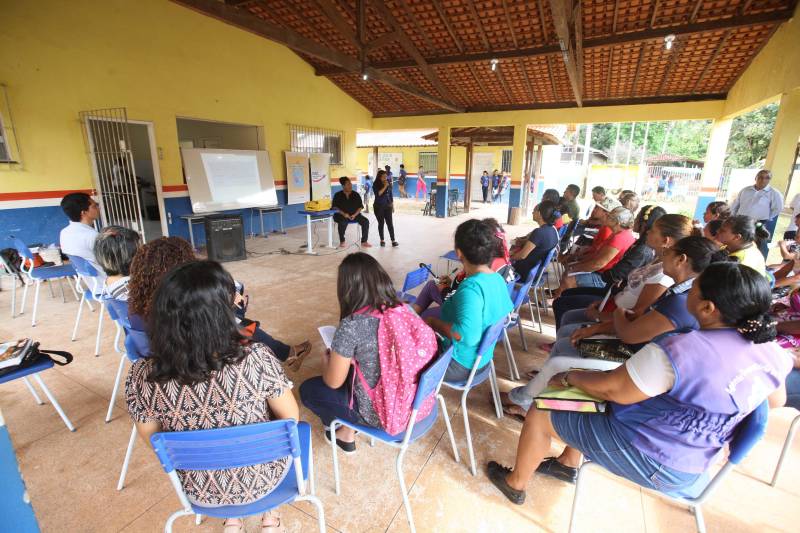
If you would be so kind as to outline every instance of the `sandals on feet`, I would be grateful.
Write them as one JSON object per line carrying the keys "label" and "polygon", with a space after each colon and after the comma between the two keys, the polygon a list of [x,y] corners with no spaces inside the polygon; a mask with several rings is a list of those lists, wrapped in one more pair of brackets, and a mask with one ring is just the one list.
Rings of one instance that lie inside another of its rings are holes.
{"label": "sandals on feet", "polygon": [[[273,511],[263,514],[261,524],[261,533],[285,533],[286,531],[285,527],[283,527],[280,512]],[[265,522],[269,521],[269,523]]]}
{"label": "sandals on feet", "polygon": [[[234,518],[230,518],[225,520],[223,526],[224,526],[223,533],[241,533],[245,532],[243,520]],[[230,523],[234,521],[239,523]]]}
{"label": "sandals on feet", "polygon": [[292,352],[286,361],[286,365],[293,371],[298,371],[302,365],[305,358],[310,354],[312,346],[310,342],[307,340],[296,346],[292,347]]}

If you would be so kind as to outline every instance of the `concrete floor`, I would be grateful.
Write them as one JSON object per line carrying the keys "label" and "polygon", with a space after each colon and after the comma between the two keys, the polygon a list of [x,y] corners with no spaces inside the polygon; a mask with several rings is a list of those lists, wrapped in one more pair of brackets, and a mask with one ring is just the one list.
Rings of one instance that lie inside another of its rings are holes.
{"label": "concrete floor", "polygon": [[[100,357],[92,356],[97,314],[85,314],[76,342],[69,341],[78,302],[53,298],[43,289],[38,326],[30,327],[30,306],[24,315],[9,319],[10,291],[0,291],[0,339],[32,336],[45,348],[70,350],[76,357],[71,365],[45,372],[42,376],[78,429],[70,434],[49,404],[37,406],[21,381],[0,386],[0,403],[42,531],[161,531],[168,515],[179,508],[178,500],[154,456],[141,442],[137,442],[124,491],[115,489],[131,427],[122,398],[118,397],[113,420],[107,425],[104,420],[119,359],[112,347],[114,327],[106,317]],[[411,447],[405,461],[405,474],[418,531],[567,531],[574,487],[552,479],[536,476],[529,485],[526,505],[514,507],[488,481],[482,469],[490,458],[512,465],[521,424],[508,418],[496,420],[485,384],[470,394],[470,418],[479,471],[473,478],[464,462],[466,447],[458,396],[450,391],[444,391],[463,462],[455,464],[442,420],[425,437]],[[355,247],[336,254],[322,247],[320,256],[275,254],[281,248],[295,252],[305,239],[305,229],[297,228],[285,235],[248,240],[249,259],[225,265],[250,293],[250,315],[277,337],[292,343],[311,338],[315,352],[298,373],[288,373],[297,388],[302,381],[320,373],[321,344],[315,328],[336,322],[335,275],[341,258]],[[794,411],[784,409],[773,411],[767,436],[704,507],[709,531],[797,531],[800,518],[800,438],[795,443],[776,489],[764,482],[769,480]],[[324,504],[329,529],[337,531],[405,531],[409,530],[394,470],[394,450],[379,444],[372,448],[360,439],[356,456],[341,456],[342,495],[334,495],[331,457],[318,420],[303,408],[300,416],[312,422],[318,495]],[[659,500],[629,483],[601,474],[589,484],[593,502],[580,512],[579,530],[598,532],[645,531],[693,531],[695,521],[687,510]],[[380,260],[400,288],[405,273],[424,260],[443,273],[447,265],[437,257],[451,248],[453,230],[467,215],[445,220],[398,213],[395,220],[400,248],[378,248],[373,216],[370,241],[377,246],[368,252]],[[545,356],[534,347],[553,338],[552,316],[547,317],[543,335],[532,329],[526,331],[530,353],[523,352],[517,335],[510,336],[521,372],[540,366]],[[304,503],[282,507],[284,523],[289,531],[313,531],[316,526],[313,507]],[[191,518],[180,518],[175,526],[178,531],[221,531],[221,520],[207,519],[197,528]],[[502,388],[511,388],[501,347],[495,357]],[[500,206],[474,210],[472,215],[505,217]],[[508,227],[511,236],[523,234],[526,227]],[[249,519],[247,530],[258,531],[257,519]],[[317,229],[321,243],[327,241],[324,228]],[[350,243],[355,239],[355,229],[348,232]]]}

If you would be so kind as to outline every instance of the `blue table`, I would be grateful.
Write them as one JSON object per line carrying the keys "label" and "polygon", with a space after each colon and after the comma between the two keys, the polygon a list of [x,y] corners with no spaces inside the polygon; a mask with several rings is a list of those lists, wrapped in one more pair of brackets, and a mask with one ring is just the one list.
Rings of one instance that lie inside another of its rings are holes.
{"label": "blue table", "polygon": [[458,263],[462,263],[453,249],[445,254],[439,257],[443,259],[447,260],[448,267],[447,268],[449,273],[450,269],[452,262]]}
{"label": "blue table", "polygon": [[333,249],[333,216],[338,212],[335,210],[313,211],[299,210],[298,213],[306,216],[307,226],[307,245],[306,254],[314,254],[312,236],[312,223],[326,221],[328,222],[328,247]]}
{"label": "blue table", "polygon": [[15,453],[6,427],[0,412],[0,516],[2,516],[2,530],[26,533],[36,533],[40,531],[18,467]]}

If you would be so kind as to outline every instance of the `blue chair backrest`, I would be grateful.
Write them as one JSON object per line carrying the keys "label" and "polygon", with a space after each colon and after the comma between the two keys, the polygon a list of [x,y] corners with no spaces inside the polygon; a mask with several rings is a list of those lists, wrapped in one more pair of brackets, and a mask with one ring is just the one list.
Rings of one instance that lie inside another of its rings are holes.
{"label": "blue chair backrest", "polygon": [[562,225],[560,229],[558,231],[559,241],[564,236],[567,231],[568,227],[568,225]]}
{"label": "blue chair backrest", "polygon": [[507,317],[503,316],[499,321],[488,328],[484,332],[477,351],[478,357],[482,359],[488,354],[490,348],[494,346],[502,334],[506,324]]}
{"label": "blue chair backrest", "polygon": [[28,259],[34,259],[33,255],[28,247],[19,238],[12,236],[9,237],[13,243],[13,246],[22,257]]}
{"label": "blue chair backrest", "polygon": [[416,394],[412,405],[412,409],[416,410],[420,408],[422,404],[430,395],[435,393],[443,377],[452,358],[453,346],[450,346],[442,355],[420,375]]}
{"label": "blue chair backrest", "polygon": [[428,269],[422,267],[419,268],[406,274],[401,292],[404,293],[417,287],[426,282],[429,276],[429,269],[431,269],[431,264],[427,265]]}
{"label": "blue chair backrest", "polygon": [[768,401],[766,399],[752,412],[743,419],[737,426],[734,431],[734,435],[729,444],[729,455],[728,462],[735,464],[739,464],[748,454],[751,450],[762,438],[766,431],[769,409]]}
{"label": "blue chair backrest", "polygon": [[118,322],[122,327],[127,329],[131,327],[128,317],[128,306],[127,301],[124,301],[111,298],[103,298],[110,317],[116,322]]}
{"label": "blue chair backrest", "polygon": [[301,450],[296,421],[289,419],[215,429],[175,432],[162,432],[152,435],[151,440],[154,450],[165,472],[169,473],[176,469],[183,470],[218,470],[235,468],[267,463],[290,455],[294,458],[300,457]]}
{"label": "blue chair backrest", "polygon": [[516,286],[516,284],[519,280],[519,277],[516,273],[512,280],[507,281],[508,292],[510,297],[513,297],[514,290]]}
{"label": "blue chair backrest", "polygon": [[535,286],[539,286],[548,266],[552,261],[558,250],[558,246],[554,247],[542,261],[539,266],[537,273],[537,277],[533,283]]}
{"label": "blue chair backrest", "polygon": [[72,255],[66,254],[78,274],[85,277],[89,277],[93,278],[98,276],[99,274],[93,265],[83,257]]}
{"label": "blue chair backrest", "polygon": [[539,271],[544,270],[544,264],[540,262],[540,265],[531,269],[524,284],[514,293],[513,300],[514,312],[518,312],[529,292],[536,278],[540,277],[539,275]]}
{"label": "blue chair backrest", "polygon": [[126,335],[125,342],[126,353],[129,359],[134,362],[141,358],[149,357],[150,353],[149,339],[148,335],[145,331],[131,328],[126,328],[125,331]]}

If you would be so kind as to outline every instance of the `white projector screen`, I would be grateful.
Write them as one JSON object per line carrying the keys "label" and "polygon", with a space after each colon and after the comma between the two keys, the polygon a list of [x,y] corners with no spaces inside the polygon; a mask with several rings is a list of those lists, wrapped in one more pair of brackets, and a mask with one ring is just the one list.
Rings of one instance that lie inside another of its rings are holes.
{"label": "white projector screen", "polygon": [[186,179],[193,212],[198,213],[265,206],[277,206],[278,203],[269,156],[267,151],[185,148],[181,150]]}

